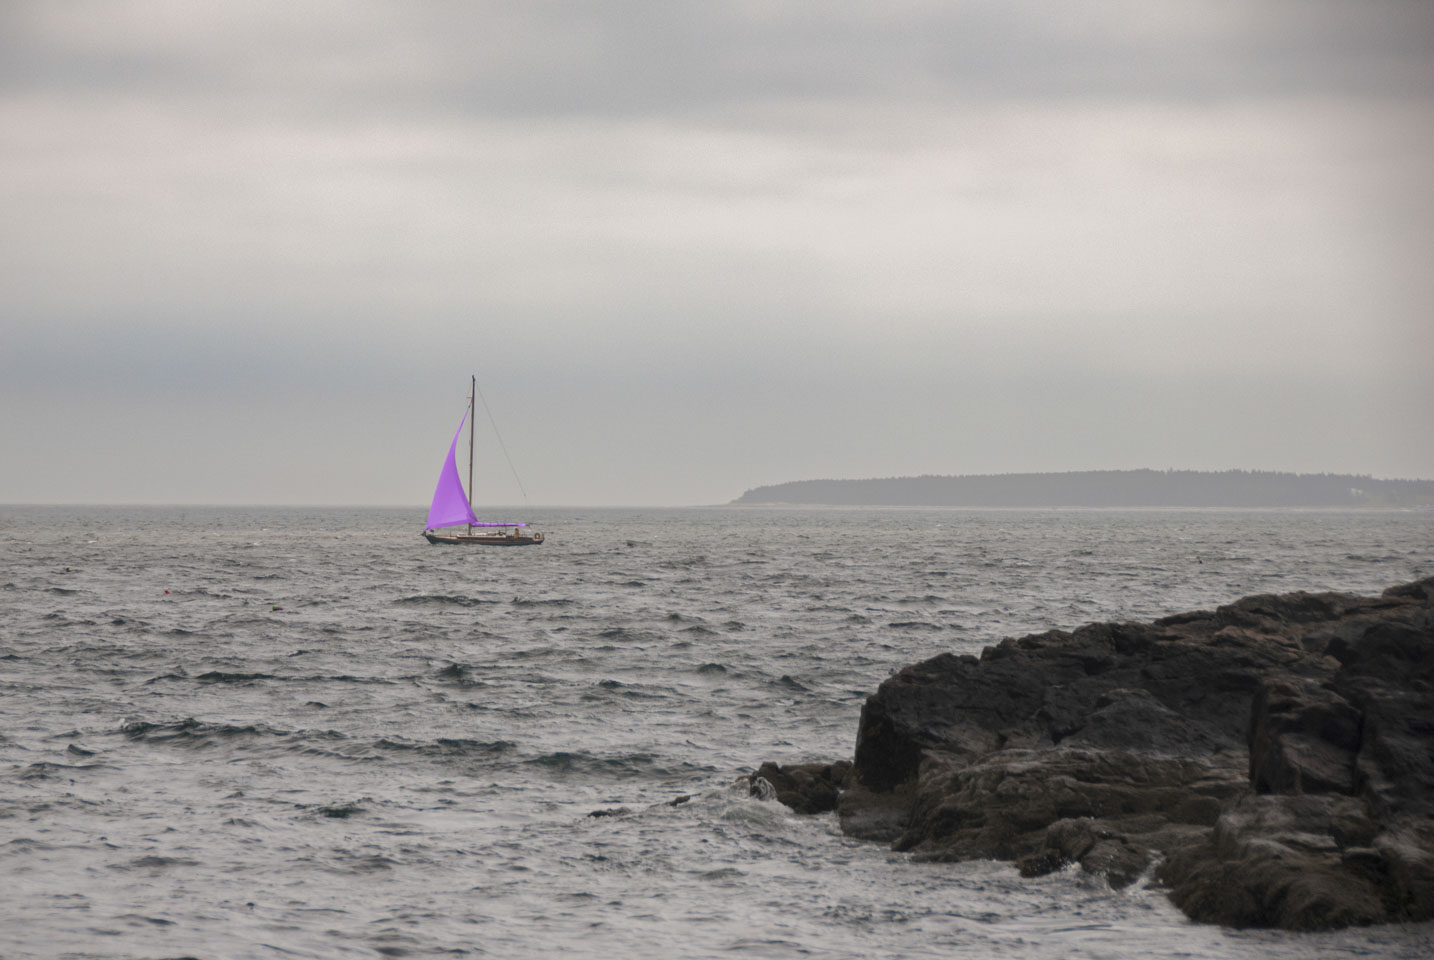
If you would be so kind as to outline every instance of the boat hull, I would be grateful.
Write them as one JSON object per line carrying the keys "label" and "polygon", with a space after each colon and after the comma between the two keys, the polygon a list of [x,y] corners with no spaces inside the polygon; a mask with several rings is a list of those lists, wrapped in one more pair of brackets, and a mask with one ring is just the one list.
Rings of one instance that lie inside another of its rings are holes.
{"label": "boat hull", "polygon": [[526,534],[438,534],[425,530],[424,535],[430,544],[453,545],[515,546],[540,545],[544,540],[542,533]]}

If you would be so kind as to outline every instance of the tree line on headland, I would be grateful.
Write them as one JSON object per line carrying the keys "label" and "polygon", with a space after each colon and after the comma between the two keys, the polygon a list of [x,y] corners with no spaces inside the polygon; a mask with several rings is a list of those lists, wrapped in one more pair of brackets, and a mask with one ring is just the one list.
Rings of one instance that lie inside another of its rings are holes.
{"label": "tree line on headland", "polygon": [[745,491],[732,505],[891,506],[932,507],[1219,507],[1242,508],[1279,507],[1403,507],[1434,506],[1434,480],[1377,479],[1369,476],[1234,470],[1220,472],[1140,469],[1134,470],[979,475],[805,480],[761,486]]}

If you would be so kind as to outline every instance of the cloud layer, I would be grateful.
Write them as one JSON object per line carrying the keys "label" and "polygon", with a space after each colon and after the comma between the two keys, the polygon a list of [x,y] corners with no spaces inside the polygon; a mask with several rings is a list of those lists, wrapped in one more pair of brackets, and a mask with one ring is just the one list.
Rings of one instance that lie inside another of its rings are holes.
{"label": "cloud layer", "polygon": [[[1424,3],[1100,4],[602,4],[240,4],[10,3],[0,20],[0,171],[3,335],[0,500],[420,503],[428,493],[471,370],[478,371],[533,500],[546,503],[694,503],[726,500],[757,484],[809,477],[1133,467],[1256,468],[1434,476],[1430,383],[1434,192],[1425,168],[1434,150],[1434,12]],[[77,447],[77,429],[112,439]]]}

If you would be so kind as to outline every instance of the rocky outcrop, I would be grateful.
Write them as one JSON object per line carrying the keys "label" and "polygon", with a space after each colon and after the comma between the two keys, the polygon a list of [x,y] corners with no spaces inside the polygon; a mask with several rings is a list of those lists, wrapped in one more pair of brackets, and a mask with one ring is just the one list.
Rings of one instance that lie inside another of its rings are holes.
{"label": "rocky outcrop", "polygon": [[[1073,862],[1121,887],[1151,869],[1192,919],[1232,925],[1316,929],[1375,922],[1434,918],[1434,582],[1433,578],[1365,597],[1331,593],[1249,597],[1211,612],[1188,613],[1148,623],[1106,623],[1004,641],[976,657],[945,654],[897,672],[864,704],[852,770],[837,777],[803,773],[808,788],[835,789],[843,829],[931,860],[1006,858],[1033,876]],[[761,775],[775,786],[784,774],[774,766]]]}
{"label": "rocky outcrop", "polygon": [[799,813],[814,814],[836,810],[840,792],[850,785],[852,769],[851,761],[839,761],[831,764],[805,764],[782,766],[770,762],[762,764],[752,776],[753,792],[760,796],[763,792],[760,784],[763,780],[770,786],[773,797]]}

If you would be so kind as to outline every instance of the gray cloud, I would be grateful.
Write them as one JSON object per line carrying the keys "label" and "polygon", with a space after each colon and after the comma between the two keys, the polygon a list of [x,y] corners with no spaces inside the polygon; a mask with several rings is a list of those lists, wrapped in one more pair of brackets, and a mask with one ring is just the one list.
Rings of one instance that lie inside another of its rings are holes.
{"label": "gray cloud", "polygon": [[1278,0],[1253,6],[1208,1],[1155,5],[1131,1],[1070,5],[1001,2],[804,4],[619,2],[599,6],[539,3],[390,3],[238,4],[204,7],[171,2],[11,4],[4,43],[6,85],[52,91],[217,102],[267,97],[269,107],[358,114],[405,107],[494,116],[657,115],[740,107],[772,102],[882,98],[1038,98],[1235,99],[1312,96],[1425,97],[1433,84],[1434,10],[1417,0],[1352,5],[1338,0]]}
{"label": "gray cloud", "polygon": [[[476,367],[506,402],[510,446],[552,481],[544,498],[563,502],[711,502],[758,483],[811,476],[1130,466],[1247,467],[1434,475],[1434,455],[1389,425],[1429,422],[1434,403],[1421,358],[1434,354],[1426,257],[1434,238],[1434,196],[1425,167],[1434,149],[1434,9],[1423,3],[1329,3],[884,4],[344,4],[14,3],[0,11],[1,401],[25,414],[1,428],[0,498],[160,499],[145,463],[183,463],[197,499],[423,499],[457,386]],[[101,488],[49,479],[75,456],[50,432],[103,397],[112,430],[170,415],[186,421],[183,435],[144,429],[115,454]],[[327,419],[336,412],[403,437],[396,466],[335,482],[318,467],[359,438]],[[202,420],[217,421],[243,450],[204,441]],[[293,468],[259,479],[242,465],[272,458]]]}

